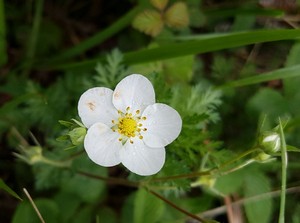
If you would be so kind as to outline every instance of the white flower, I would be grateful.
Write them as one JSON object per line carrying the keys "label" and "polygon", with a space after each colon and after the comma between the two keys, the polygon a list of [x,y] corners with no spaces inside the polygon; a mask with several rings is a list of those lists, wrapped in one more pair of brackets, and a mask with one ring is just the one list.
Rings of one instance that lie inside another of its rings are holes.
{"label": "white flower", "polygon": [[159,103],[155,103],[155,93],[151,82],[143,76],[138,74],[133,74],[123,79],[116,87],[114,91],[104,87],[98,87],[92,88],[83,93],[79,99],[78,108],[79,115],[83,123],[88,129],[84,142],[85,149],[90,159],[99,165],[107,167],[114,166],[121,163],[131,171],[137,174],[145,176],[157,173],[162,167],[165,161],[165,146],[169,144],[177,138],[181,130],[182,124],[181,118],[177,111],[167,105]]}

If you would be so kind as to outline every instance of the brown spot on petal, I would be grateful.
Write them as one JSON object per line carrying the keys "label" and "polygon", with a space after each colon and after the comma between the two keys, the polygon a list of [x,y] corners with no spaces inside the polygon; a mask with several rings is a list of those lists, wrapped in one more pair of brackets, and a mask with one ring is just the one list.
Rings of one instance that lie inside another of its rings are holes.
{"label": "brown spot on petal", "polygon": [[121,95],[121,92],[120,91],[116,91],[113,96],[115,100],[116,99],[119,99]]}
{"label": "brown spot on petal", "polygon": [[92,102],[88,102],[90,103],[87,103],[88,108],[92,111],[94,111],[96,107],[96,105]]}

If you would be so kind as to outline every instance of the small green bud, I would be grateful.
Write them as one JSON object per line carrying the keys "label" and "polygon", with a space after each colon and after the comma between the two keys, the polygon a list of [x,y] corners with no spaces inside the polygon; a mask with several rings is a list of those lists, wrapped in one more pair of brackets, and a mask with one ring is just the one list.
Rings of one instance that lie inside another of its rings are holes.
{"label": "small green bud", "polygon": [[75,146],[82,144],[84,140],[85,136],[87,132],[86,128],[82,127],[78,127],[76,128],[75,128],[68,133],[68,134],[73,145],[77,145]]}
{"label": "small green bud", "polygon": [[256,156],[255,155],[254,160],[260,163],[264,163],[270,161],[272,158],[272,156],[261,151],[262,152],[258,152]]}
{"label": "small green bud", "polygon": [[39,146],[30,146],[26,147],[20,146],[19,149],[20,153],[14,153],[15,156],[21,160],[29,164],[30,165],[34,165],[34,164],[42,162],[43,158],[42,152],[42,148]]}
{"label": "small green bud", "polygon": [[196,180],[197,181],[191,183],[191,186],[194,187],[201,186],[205,186],[209,188],[213,188],[215,184],[216,180],[216,178],[209,175],[205,176],[202,176]]}
{"label": "small green bud", "polygon": [[28,148],[28,156],[30,163],[35,164],[33,163],[37,163],[41,161],[43,156],[42,153],[42,148],[38,146],[32,146]]}
{"label": "small green bud", "polygon": [[280,148],[280,137],[278,133],[274,132],[263,132],[260,138],[259,145],[262,150],[266,153],[269,154],[273,154],[277,152]]}

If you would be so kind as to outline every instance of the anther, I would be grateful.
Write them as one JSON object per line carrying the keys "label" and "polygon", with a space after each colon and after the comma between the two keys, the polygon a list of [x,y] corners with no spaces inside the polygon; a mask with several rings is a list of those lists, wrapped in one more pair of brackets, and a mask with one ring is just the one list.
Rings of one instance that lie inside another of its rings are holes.
{"label": "anther", "polygon": [[144,116],[144,117],[141,118],[144,120],[148,119]]}
{"label": "anther", "polygon": [[144,128],[143,131],[147,131],[147,128]]}
{"label": "anther", "polygon": [[129,111],[130,109],[130,107],[128,107],[127,106],[126,111]]}
{"label": "anther", "polygon": [[133,144],[133,142],[134,141],[130,140],[130,143]]}
{"label": "anther", "polygon": [[140,127],[143,125],[140,123],[137,125]]}
{"label": "anther", "polygon": [[139,139],[143,139],[143,135],[142,137],[140,134]]}
{"label": "anther", "polygon": [[117,139],[120,141],[122,141],[122,138]]}
{"label": "anther", "polygon": [[140,110],[136,110],[136,114],[139,114],[140,112]]}

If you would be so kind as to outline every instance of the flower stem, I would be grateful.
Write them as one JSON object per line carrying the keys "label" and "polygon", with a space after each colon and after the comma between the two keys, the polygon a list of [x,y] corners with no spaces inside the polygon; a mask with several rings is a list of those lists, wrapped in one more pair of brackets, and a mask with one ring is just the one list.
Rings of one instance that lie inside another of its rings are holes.
{"label": "flower stem", "polygon": [[281,121],[279,118],[279,127],[281,143],[281,150],[282,168],[281,190],[281,194],[280,209],[279,218],[278,222],[280,223],[284,223],[285,221],[285,209],[286,191],[286,175],[287,167],[288,163],[287,156],[286,144]]}
{"label": "flower stem", "polygon": [[[208,170],[207,171],[195,172],[187,174],[176,175],[163,177],[154,178],[148,181],[153,182],[157,182],[170,180],[183,179],[193,178],[206,175],[211,175],[217,173],[222,174],[222,169],[231,164],[252,153],[257,151],[259,149],[255,148],[254,149],[250,149],[244,152],[238,156],[224,163],[218,167],[215,167]],[[241,165],[240,165],[237,167],[230,170],[229,171],[233,172],[236,168],[236,170],[241,168],[253,162],[252,159],[251,161],[247,161]],[[224,172],[225,174],[228,172]]]}
{"label": "flower stem", "polygon": [[110,184],[116,184],[131,187],[138,188],[140,185],[140,183],[138,182],[129,181],[125,179],[121,178],[105,177],[88,173],[87,172],[79,171],[80,170],[76,171],[77,174],[92,178],[100,180],[105,181]]}
{"label": "flower stem", "polygon": [[71,166],[71,162],[69,161],[58,161],[49,159],[43,156],[42,158],[41,156],[41,162],[57,167],[62,168],[69,168]]}
{"label": "flower stem", "polygon": [[187,174],[176,175],[163,177],[154,178],[148,181],[153,182],[157,182],[170,180],[183,179],[193,178],[206,175],[210,175],[212,171],[216,169],[217,168],[214,168],[207,171],[197,172],[195,172]]}
{"label": "flower stem", "polygon": [[258,151],[258,149],[257,148],[254,148],[250,149],[246,151],[234,158],[224,163],[217,168],[222,169],[227,166],[237,161],[246,156],[247,156],[252,153]]}

